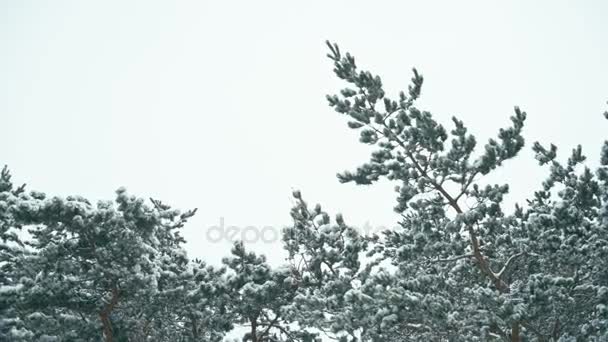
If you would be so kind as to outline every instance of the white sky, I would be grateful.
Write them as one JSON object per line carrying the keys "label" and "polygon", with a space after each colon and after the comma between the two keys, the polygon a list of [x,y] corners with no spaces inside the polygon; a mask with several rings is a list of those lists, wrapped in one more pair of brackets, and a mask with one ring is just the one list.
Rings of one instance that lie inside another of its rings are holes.
{"label": "white sky", "polygon": [[[334,173],[357,166],[368,159],[368,151],[345,125],[346,121],[326,105],[325,94],[337,92],[343,85],[333,76],[323,40],[329,39],[356,55],[359,65],[381,75],[390,95],[406,88],[414,65],[426,77],[421,104],[449,127],[451,114],[462,118],[482,142],[507,123],[514,104],[529,112],[526,133],[528,146],[518,161],[510,163],[493,178],[512,185],[512,201],[525,199],[544,176],[536,166],[529,148],[534,140],[553,142],[567,150],[581,142],[594,162],[608,127],[601,114],[608,106],[608,1],[443,1],[374,1],[309,1],[289,4],[285,1],[97,1],[4,1],[0,2],[0,164],[8,164],[17,182],[28,182],[30,188],[57,195],[80,194],[93,199],[111,199],[117,187],[124,185],[134,194],[154,197],[184,209],[198,207],[200,212],[185,228],[190,254],[216,263],[229,252],[230,243],[211,243],[205,239],[206,229],[224,218],[226,226],[282,226],[288,224],[291,188],[300,188],[309,202],[321,202],[333,213],[342,212],[351,224],[391,225],[395,222],[393,185],[385,183],[369,188],[338,184]],[[255,243],[255,248],[268,254],[273,264],[282,260],[280,243]]]}

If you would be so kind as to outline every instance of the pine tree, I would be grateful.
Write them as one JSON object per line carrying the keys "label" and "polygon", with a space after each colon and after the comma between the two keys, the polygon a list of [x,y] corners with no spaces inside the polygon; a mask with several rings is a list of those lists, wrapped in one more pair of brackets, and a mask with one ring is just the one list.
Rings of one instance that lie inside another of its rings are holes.
{"label": "pine tree", "polygon": [[365,283],[375,263],[371,262],[363,266],[361,260],[361,253],[367,250],[369,241],[358,234],[356,230],[345,223],[341,215],[337,215],[333,223],[329,215],[318,204],[311,210],[298,190],[293,193],[296,204],[291,213],[295,225],[285,228],[283,235],[284,245],[289,254],[289,263],[293,280],[298,286],[298,294],[291,305],[297,321],[301,326],[310,326],[325,333],[348,336],[355,336],[359,320],[367,316],[369,312],[348,312],[351,308],[348,304],[358,291],[357,284]]}
{"label": "pine tree", "polygon": [[133,314],[137,314],[136,324],[128,330],[128,341],[152,340],[157,341],[202,341],[217,342],[222,340],[225,333],[233,328],[231,323],[232,315],[227,309],[228,301],[224,277],[225,269],[213,267],[198,259],[177,263],[169,258],[164,259],[157,292],[134,302]]}
{"label": "pine tree", "polygon": [[[169,341],[218,341],[232,327],[222,300],[223,270],[211,267],[202,262],[189,260],[182,246],[184,240],[178,231],[196,211],[180,212],[154,199],[148,206],[143,199],[128,195],[124,189],[117,190],[116,202],[100,202],[94,205],[84,198],[75,195],[65,198],[49,197],[39,192],[25,193],[23,187],[13,189],[6,167],[0,178],[0,222],[1,226],[0,263],[0,338],[9,341],[125,341],[142,340]],[[19,229],[26,229],[30,237],[20,240]]]}
{"label": "pine tree", "polygon": [[358,69],[353,56],[328,43],[335,74],[350,86],[327,98],[329,105],[349,119],[348,126],[360,133],[360,142],[375,148],[370,160],[354,170],[338,174],[339,181],[367,185],[383,179],[397,183],[395,211],[401,214],[399,228],[364,237],[339,214],[332,220],[319,204],[311,208],[298,191],[294,192],[293,224],[284,230],[283,244],[288,253],[288,264],[272,269],[263,256],[247,251],[242,242],[236,243],[220,268],[187,257],[180,230],[196,210],[181,212],[157,200],[147,201],[118,190],[114,202],[104,201],[94,204],[81,196],[56,197],[14,186],[6,166],[0,174],[0,341],[221,341],[234,326],[245,326],[248,331],[241,340],[254,342],[289,341],[313,342],[325,334],[341,342],[454,341],[608,341],[608,141],[604,144],[597,170],[589,168],[579,145],[564,162],[558,159],[556,146],[533,143],[532,149],[541,167],[548,167],[548,177],[525,203],[507,209],[502,201],[509,190],[508,184],[487,184],[486,176],[517,155],[524,146],[523,130],[526,113],[516,108],[510,124],[478,150],[477,141],[458,118],[452,118],[453,127],[448,130],[429,113],[416,107],[424,78],[414,69],[411,85],[395,99],[387,97],[380,77]]}
{"label": "pine tree", "polygon": [[224,263],[231,272],[227,276],[226,281],[230,292],[231,304],[230,308],[236,324],[247,326],[250,331],[243,336],[243,341],[260,342],[283,341],[287,342],[302,341],[312,341],[315,335],[303,329],[294,329],[293,314],[289,309],[297,292],[297,287],[291,276],[288,268],[273,269],[267,264],[264,256],[259,256],[252,252],[246,252],[243,242],[236,242],[231,251],[232,256],[224,259]]}
{"label": "pine tree", "polygon": [[[387,97],[379,76],[359,70],[352,55],[341,53],[337,45],[328,43],[336,75],[351,86],[327,98],[331,107],[349,118],[348,127],[360,131],[360,142],[376,148],[369,161],[358,168],[338,175],[339,181],[367,185],[382,179],[397,182],[397,204],[394,209],[402,215],[400,229],[387,231],[367,249],[334,249],[334,253],[310,253],[313,262],[305,263],[306,273],[327,277],[322,284],[337,282],[344,285],[333,291],[316,291],[317,299],[307,298],[301,315],[315,318],[318,327],[330,327],[331,331],[344,339],[370,341],[417,341],[421,340],[474,341],[600,341],[608,339],[608,279],[606,275],[608,258],[607,189],[608,142],[604,147],[601,168],[595,173],[581,165],[585,159],[579,146],[565,164],[557,162],[555,145],[547,149],[535,142],[533,149],[541,165],[550,164],[549,176],[525,207],[505,210],[503,200],[509,189],[508,184],[484,185],[484,177],[518,154],[524,145],[522,131],[526,114],[516,107],[510,127],[500,129],[496,139],[491,139],[476,153],[477,141],[460,120],[452,117],[453,127],[449,132],[430,113],[416,107],[424,78],[414,69],[411,85],[394,100]],[[294,216],[295,222],[286,237],[286,248],[293,257],[304,247],[326,251],[332,245],[325,238],[320,239],[313,222],[319,214],[327,232],[327,216],[320,213],[307,214],[301,201],[294,210],[305,213]],[[336,261],[354,260],[363,251],[374,257],[363,271],[356,268],[347,279],[332,270]],[[363,240],[352,233],[353,240]]]}
{"label": "pine tree", "polygon": [[12,214],[13,209],[18,203],[24,192],[24,186],[14,188],[9,170],[5,165],[0,174],[0,340],[18,340],[31,337],[29,333],[25,328],[16,307],[22,287],[18,280],[27,272],[27,268],[22,261],[28,253],[20,236],[21,225],[15,220]]}

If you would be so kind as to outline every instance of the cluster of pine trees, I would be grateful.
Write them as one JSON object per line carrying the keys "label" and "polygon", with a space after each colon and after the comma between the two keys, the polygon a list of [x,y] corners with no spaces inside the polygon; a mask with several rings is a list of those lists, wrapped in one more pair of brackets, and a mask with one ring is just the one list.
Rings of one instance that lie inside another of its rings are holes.
{"label": "cluster of pine trees", "polygon": [[387,98],[380,77],[358,69],[353,56],[341,53],[337,45],[328,44],[336,75],[349,86],[327,98],[331,107],[348,118],[348,127],[360,131],[360,142],[375,147],[370,159],[355,170],[338,174],[339,181],[368,185],[384,178],[396,183],[397,199],[394,210],[401,214],[400,227],[375,236],[363,236],[338,214],[333,218],[318,205],[310,206],[298,191],[294,192],[293,224],[283,230],[283,245],[290,257],[283,267],[271,268],[264,257],[245,250],[243,243],[236,243],[220,268],[186,256],[180,230],[195,211],[179,211],[157,200],[145,200],[118,190],[114,201],[93,203],[79,196],[61,198],[15,186],[6,167],[0,175],[0,341],[220,341],[236,326],[247,330],[241,340],[254,342],[335,340],[344,341],[608,341],[608,141],[603,147],[598,169],[587,168],[580,145],[563,161],[558,160],[555,146],[532,145],[539,164],[548,168],[548,176],[526,203],[509,210],[502,204],[509,184],[486,184],[484,177],[518,154],[525,144],[522,134],[526,114],[516,108],[511,127],[503,128],[480,149],[462,121],[454,118],[448,130],[428,112],[415,107],[424,79],[415,70],[411,85],[395,99]]}

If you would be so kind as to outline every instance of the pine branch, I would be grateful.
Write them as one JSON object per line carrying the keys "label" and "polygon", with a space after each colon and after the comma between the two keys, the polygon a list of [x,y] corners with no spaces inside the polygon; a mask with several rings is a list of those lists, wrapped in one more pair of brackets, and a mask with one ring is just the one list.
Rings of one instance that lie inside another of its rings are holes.
{"label": "pine branch", "polygon": [[449,258],[442,259],[438,259],[430,260],[431,263],[440,263],[457,261],[463,259],[474,257],[475,257],[475,254],[464,254],[466,255],[462,255]]}
{"label": "pine branch", "polygon": [[522,256],[528,254],[525,252],[522,252],[515,254],[508,258],[508,259],[501,269],[497,274],[496,272],[496,276],[500,278],[505,272],[514,260]]}

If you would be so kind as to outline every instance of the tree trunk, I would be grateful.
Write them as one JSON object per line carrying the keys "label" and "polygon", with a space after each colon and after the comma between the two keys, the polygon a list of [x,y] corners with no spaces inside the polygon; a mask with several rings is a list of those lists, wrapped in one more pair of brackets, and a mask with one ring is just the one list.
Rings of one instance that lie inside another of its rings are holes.
{"label": "tree trunk", "polygon": [[251,319],[251,341],[254,342],[258,342],[257,335],[257,319]]}
{"label": "tree trunk", "polygon": [[511,342],[519,342],[521,341],[520,336],[520,328],[519,323],[513,323],[511,329]]}
{"label": "tree trunk", "polygon": [[99,316],[102,323],[104,339],[105,342],[113,342],[113,334],[112,327],[110,319],[110,315],[118,301],[118,289],[115,287],[113,287],[112,292],[112,296],[110,302],[106,304],[100,313]]}
{"label": "tree trunk", "polygon": [[195,341],[197,341],[199,337],[197,322],[196,318],[193,316],[191,317],[192,331],[193,337]]}

